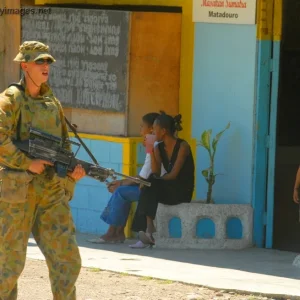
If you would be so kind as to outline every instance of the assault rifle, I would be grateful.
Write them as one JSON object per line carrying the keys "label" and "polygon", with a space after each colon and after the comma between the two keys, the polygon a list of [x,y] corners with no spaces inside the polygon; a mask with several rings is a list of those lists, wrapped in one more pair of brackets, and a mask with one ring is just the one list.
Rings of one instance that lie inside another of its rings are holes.
{"label": "assault rifle", "polygon": [[[37,129],[31,128],[29,140],[22,141],[18,140],[13,141],[17,148],[18,148],[31,158],[38,159],[42,159],[50,162],[54,164],[54,169],[59,177],[65,177],[68,171],[73,171],[77,164],[81,164],[88,176],[93,178],[102,182],[106,181],[109,177],[115,180],[119,176],[127,178],[139,184],[142,184],[146,186],[151,186],[151,183],[145,180],[135,177],[130,176],[117,172],[112,169],[105,168],[98,165],[77,159],[76,157],[81,145],[69,139],[63,140],[60,138],[41,131]],[[78,146],[76,153],[66,150],[66,144]]]}

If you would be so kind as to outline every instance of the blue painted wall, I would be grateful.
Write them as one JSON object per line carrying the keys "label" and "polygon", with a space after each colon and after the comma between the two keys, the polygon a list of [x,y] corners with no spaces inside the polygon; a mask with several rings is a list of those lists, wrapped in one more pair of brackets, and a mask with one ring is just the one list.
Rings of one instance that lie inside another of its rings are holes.
{"label": "blue painted wall", "polygon": [[[193,85],[193,104],[192,133],[193,137],[199,139],[203,131],[207,129],[213,129],[213,136],[224,128],[230,120],[231,128],[224,134],[219,143],[217,151],[215,168],[216,172],[224,174],[217,177],[213,190],[213,198],[216,203],[251,203],[252,191],[253,141],[256,65],[256,25],[213,24],[195,23],[195,32],[194,70]],[[197,147],[197,199],[206,199],[207,185],[200,172],[209,166],[208,155],[203,148]]]}
{"label": "blue painted wall", "polygon": [[[100,219],[100,215],[104,209],[109,199],[111,194],[108,192],[105,184],[90,178],[83,178],[77,183],[73,200],[70,203],[75,224],[77,231],[98,234],[104,234],[109,226]],[[123,160],[123,145],[124,144],[97,140],[83,139],[83,140],[94,155],[100,165],[107,168],[111,168],[118,172],[122,172]],[[80,159],[92,162],[85,150],[81,148],[77,156]]]}

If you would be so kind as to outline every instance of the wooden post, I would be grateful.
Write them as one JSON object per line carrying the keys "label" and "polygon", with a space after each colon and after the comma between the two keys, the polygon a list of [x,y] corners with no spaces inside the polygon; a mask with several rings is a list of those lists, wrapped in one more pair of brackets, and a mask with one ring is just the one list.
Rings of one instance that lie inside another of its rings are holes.
{"label": "wooden post", "polygon": [[[17,55],[19,47],[21,40],[21,17],[19,13],[3,13],[0,17],[0,89],[1,93],[11,82],[19,81],[20,75],[20,67],[18,63],[13,62],[14,57]],[[20,0],[0,0],[0,9],[20,9]]]}
{"label": "wooden post", "polygon": [[[5,41],[4,43],[5,35],[5,26],[4,15],[3,15],[1,16],[0,17],[0,91],[1,93],[4,88],[4,80],[5,76],[4,71],[4,52],[5,46],[4,48]],[[1,10],[4,6],[3,3],[5,2],[4,0],[0,0],[0,8]]]}

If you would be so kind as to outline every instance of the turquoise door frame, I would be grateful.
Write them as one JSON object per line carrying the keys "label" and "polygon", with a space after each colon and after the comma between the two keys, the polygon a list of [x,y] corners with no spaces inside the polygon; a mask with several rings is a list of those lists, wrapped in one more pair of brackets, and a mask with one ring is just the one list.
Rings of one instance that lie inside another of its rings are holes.
{"label": "turquoise door frame", "polygon": [[254,211],[254,242],[257,247],[265,247],[265,229],[266,217],[265,218],[266,207],[268,174],[268,144],[270,115],[271,83],[271,73],[272,41],[266,40],[262,40],[257,42],[258,50],[258,60],[256,101],[255,114],[254,140],[255,144],[254,152],[253,184],[253,202],[252,200]]}
{"label": "turquoise door frame", "polygon": [[256,114],[255,139],[255,158],[254,162],[253,187],[254,226],[254,239],[256,247],[261,247],[272,248],[273,242],[273,231],[274,199],[275,169],[276,147],[277,111],[278,96],[279,76],[280,48],[280,42],[264,41],[258,41],[258,64],[257,89]]}
{"label": "turquoise door frame", "polygon": [[279,82],[281,23],[281,0],[275,0],[274,5],[269,12],[271,16],[272,22],[276,21],[268,30],[274,34],[258,41],[258,53],[257,88],[255,124],[255,134],[254,139],[255,143],[254,154],[253,183],[253,194],[254,222],[254,242],[257,247],[273,248],[274,195],[276,150],[278,94]]}
{"label": "turquoise door frame", "polygon": [[270,115],[269,138],[269,146],[268,169],[267,192],[267,203],[266,226],[266,248],[272,248],[273,244],[273,238],[274,216],[274,202],[275,194],[274,196],[275,182],[276,151],[277,123],[278,92],[279,86],[280,55],[280,42],[273,42],[272,74],[271,77],[271,92]]}

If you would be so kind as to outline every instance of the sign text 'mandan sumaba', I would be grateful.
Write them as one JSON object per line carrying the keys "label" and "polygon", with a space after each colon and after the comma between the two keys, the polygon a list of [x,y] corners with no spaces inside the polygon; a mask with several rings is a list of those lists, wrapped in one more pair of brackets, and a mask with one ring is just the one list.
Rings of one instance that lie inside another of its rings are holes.
{"label": "sign text 'mandan sumaba'", "polygon": [[[230,0],[221,1],[217,0],[202,0],[202,5],[203,7],[222,8],[237,8],[246,9],[247,7],[247,2],[241,1],[243,0],[238,0],[234,1]],[[237,18],[239,17],[238,13],[222,12],[209,11],[208,14],[210,18]]]}
{"label": "sign text 'mandan sumaba'", "polygon": [[228,0],[223,1],[217,0],[203,0],[202,6],[213,7],[217,7],[234,8],[247,8],[247,2],[240,0],[234,0],[236,1]]}

